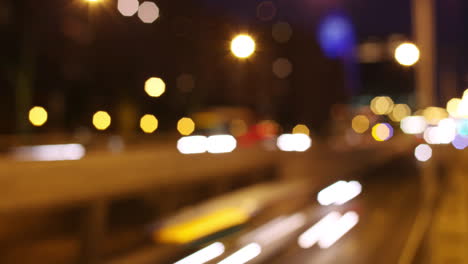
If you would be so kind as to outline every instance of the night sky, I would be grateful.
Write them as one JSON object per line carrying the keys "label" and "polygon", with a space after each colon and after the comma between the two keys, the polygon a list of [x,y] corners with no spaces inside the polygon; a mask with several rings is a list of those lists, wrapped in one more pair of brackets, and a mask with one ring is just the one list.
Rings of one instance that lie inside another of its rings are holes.
{"label": "night sky", "polygon": [[[392,66],[358,67],[358,87],[353,90],[347,89],[343,60],[329,59],[323,53],[317,41],[317,26],[326,13],[340,11],[352,20],[358,43],[373,37],[384,39],[395,33],[410,37],[410,0],[385,1],[355,0],[351,1],[299,0],[262,1],[258,0],[185,0],[181,1],[167,0],[153,1],[160,7],[161,17],[152,24],[144,24],[136,17],[123,17],[117,10],[115,0],[108,0],[92,5],[79,0],[68,1],[58,0],[38,1],[28,0],[0,2],[0,31],[2,38],[0,45],[0,110],[4,117],[0,125],[0,134],[31,130],[26,123],[27,110],[34,105],[43,105],[49,110],[50,120],[47,128],[41,128],[32,132],[73,131],[80,127],[90,127],[90,118],[96,110],[107,110],[114,116],[154,114],[160,119],[161,129],[172,129],[178,118],[214,106],[245,106],[256,112],[260,118],[270,118],[278,120],[286,126],[299,122],[319,125],[326,121],[332,104],[348,102],[350,96],[365,93],[387,92],[387,88],[375,87],[366,83],[366,75],[375,76],[374,72],[393,72]],[[248,33],[256,39],[258,49],[253,57],[241,62],[229,53],[230,40],[238,33]],[[167,92],[161,98],[151,99],[143,92],[144,81],[151,76],[161,77],[167,83]],[[272,26],[279,21],[289,22],[294,32],[290,41],[284,44],[276,43],[271,35]],[[287,79],[278,79],[272,72],[272,62],[278,58],[288,58],[293,65],[293,72]],[[193,77],[195,86],[191,91],[177,89],[177,79],[183,74]],[[409,73],[397,72],[389,79],[407,78]]]}

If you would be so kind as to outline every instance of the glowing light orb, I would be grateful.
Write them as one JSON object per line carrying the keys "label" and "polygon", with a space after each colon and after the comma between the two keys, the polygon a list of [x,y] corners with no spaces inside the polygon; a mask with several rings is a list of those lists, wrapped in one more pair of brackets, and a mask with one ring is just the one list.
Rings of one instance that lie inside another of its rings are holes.
{"label": "glowing light orb", "polygon": [[376,124],[372,129],[372,134],[373,138],[377,141],[386,141],[393,137],[393,128],[390,124],[386,123],[378,123],[380,124]]}
{"label": "glowing light orb", "polygon": [[107,112],[103,111],[98,111],[93,115],[93,119],[92,121],[95,128],[102,131],[107,129],[111,124],[111,118],[109,114]]}
{"label": "glowing light orb", "polygon": [[151,77],[153,78],[149,78],[145,83],[145,91],[149,96],[154,97],[160,97],[165,92],[166,88],[166,86],[164,82],[161,78]]}
{"label": "glowing light orb", "polygon": [[181,119],[180,119],[177,124],[177,129],[181,135],[187,136],[192,134],[193,133],[195,129],[195,125],[194,121],[190,118],[185,117]]}
{"label": "glowing light orb", "polygon": [[32,125],[38,127],[42,126],[47,122],[48,118],[48,114],[46,110],[42,107],[38,106],[34,106],[36,107],[31,108],[29,112],[29,120]]}
{"label": "glowing light orb", "polygon": [[400,64],[404,66],[412,66],[418,62],[420,57],[420,52],[418,48],[415,44],[409,43],[404,43],[400,45],[395,49],[395,54],[394,54],[396,61]]}
{"label": "glowing light orb", "polygon": [[370,121],[369,120],[366,116],[362,115],[357,115],[359,116],[354,117],[352,121],[352,128],[356,133],[361,134],[362,134],[368,130],[370,125]]}
{"label": "glowing light orb", "polygon": [[414,152],[414,154],[417,160],[422,162],[426,162],[432,158],[432,153],[433,153],[432,149],[429,145],[425,144],[419,144],[421,145],[417,146]]}
{"label": "glowing light orb", "polygon": [[154,115],[146,114],[140,120],[140,127],[142,130],[144,132],[148,134],[152,133],[157,130],[158,126],[158,120]]}
{"label": "glowing light orb", "polygon": [[254,52],[256,48],[256,46],[255,42],[251,36],[247,35],[238,35],[232,40],[231,45],[231,50],[233,54],[237,57],[242,59],[250,57]]}

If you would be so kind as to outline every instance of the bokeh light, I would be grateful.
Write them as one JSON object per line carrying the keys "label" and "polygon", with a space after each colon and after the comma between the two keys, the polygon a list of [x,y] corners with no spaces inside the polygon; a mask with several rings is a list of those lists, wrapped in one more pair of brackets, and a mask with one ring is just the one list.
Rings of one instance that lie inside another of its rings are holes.
{"label": "bokeh light", "polygon": [[233,136],[229,135],[216,135],[208,137],[207,142],[207,151],[210,153],[214,154],[227,153],[231,152],[236,149],[237,145],[237,141],[236,140]]}
{"label": "bokeh light", "polygon": [[394,54],[396,61],[400,64],[404,66],[411,66],[415,64],[419,61],[420,56],[420,52],[418,48],[415,44],[409,43],[402,43],[402,44],[398,46],[395,50],[395,54]]}
{"label": "bokeh light", "polygon": [[393,128],[390,124],[386,123],[378,123],[380,124],[376,124],[372,129],[372,134],[373,138],[377,141],[386,141],[393,137]]}
{"label": "bokeh light", "polygon": [[138,12],[138,16],[141,20],[142,22],[147,23],[152,23],[157,19],[159,18],[159,13],[160,11],[157,5],[153,2],[144,1],[139,7]]}
{"label": "bokeh light", "polygon": [[84,157],[86,153],[84,146],[80,144],[61,144],[59,145],[46,145],[26,146],[16,147],[12,149],[12,156],[16,159],[22,161],[57,161],[74,160],[78,160]]}
{"label": "bokeh light", "polygon": [[280,136],[279,136],[277,140],[277,146],[280,150],[288,152],[303,152],[307,150],[311,147],[312,143],[312,141],[310,137],[304,134],[284,134]]}
{"label": "bokeh light", "polygon": [[237,57],[242,59],[250,57],[254,52],[256,48],[256,46],[255,42],[251,36],[243,34],[237,36],[232,40],[231,45],[231,50],[233,54]]}
{"label": "bokeh light", "polygon": [[186,257],[174,263],[175,264],[200,264],[207,263],[212,260],[222,255],[225,251],[225,247],[223,243],[219,242],[216,242],[212,244]]}
{"label": "bokeh light", "polygon": [[468,147],[468,137],[463,136],[458,134],[452,142],[453,147],[459,150],[462,150]]}
{"label": "bokeh light", "polygon": [[38,127],[42,126],[47,122],[48,118],[48,114],[46,110],[42,107],[38,106],[34,106],[36,107],[31,108],[29,112],[29,120],[32,125]]}
{"label": "bokeh light", "polygon": [[177,89],[183,92],[188,92],[192,91],[195,87],[195,81],[193,75],[189,74],[182,74],[176,78],[176,85]]}
{"label": "bokeh light", "polygon": [[419,134],[423,133],[426,129],[428,124],[427,123],[425,118],[421,116],[410,116],[401,120],[400,126],[402,130],[405,134]]}
{"label": "bokeh light", "polygon": [[111,117],[107,112],[103,111],[98,111],[93,115],[93,119],[92,122],[96,129],[101,130],[106,130],[111,124]]}
{"label": "bokeh light", "polygon": [[424,140],[429,144],[450,144],[455,138],[457,134],[457,130],[456,123],[453,119],[442,119],[437,126],[432,126],[427,128],[424,133]]}
{"label": "bokeh light", "polygon": [[370,107],[372,112],[377,115],[385,115],[390,114],[393,110],[394,106],[394,102],[393,101],[390,97],[386,96],[379,96],[374,98],[371,102]]}
{"label": "bokeh light", "polygon": [[302,124],[299,124],[295,126],[292,131],[293,134],[304,134],[308,136],[310,136],[310,130],[306,125]]}
{"label": "bokeh light", "polygon": [[390,119],[395,122],[399,122],[405,118],[411,115],[411,109],[408,105],[404,104],[396,104],[393,109],[393,110],[389,115]]}
{"label": "bokeh light", "polygon": [[207,150],[207,137],[203,136],[190,136],[186,137],[183,137],[177,141],[177,149],[183,154],[196,154],[205,153]]}
{"label": "bokeh light", "polygon": [[468,137],[468,119],[463,119],[459,121],[457,125],[458,127],[457,131],[459,135]]}
{"label": "bokeh light", "polygon": [[415,149],[414,154],[417,160],[422,162],[426,162],[432,158],[432,153],[433,153],[432,149],[429,145],[425,144],[419,144]]}
{"label": "bokeh light", "polygon": [[230,133],[236,137],[242,136],[243,135],[247,133],[248,129],[247,125],[245,121],[240,119],[235,119],[230,122],[230,128],[229,126]]}
{"label": "bokeh light", "polygon": [[280,128],[278,123],[273,120],[264,120],[260,122],[259,122],[256,129],[258,134],[259,135],[263,138],[272,138],[277,135]]}
{"label": "bokeh light", "polygon": [[438,107],[429,107],[425,109],[424,109],[422,114],[428,123],[428,124],[433,125],[437,125],[441,120],[446,118],[448,117],[448,113],[446,110],[446,109]]}
{"label": "bokeh light", "polygon": [[357,133],[361,134],[365,132],[369,129],[370,125],[370,121],[369,120],[366,116],[362,115],[357,115],[359,116],[354,117],[352,121],[352,129]]}
{"label": "bokeh light", "polygon": [[466,91],[463,97],[461,102],[459,104],[457,113],[458,115],[458,117],[464,118],[468,118],[468,95]]}
{"label": "bokeh light", "polygon": [[192,134],[195,130],[195,123],[191,118],[185,117],[179,120],[177,124],[177,129],[181,135],[187,136]]}
{"label": "bokeh light", "polygon": [[135,15],[138,11],[139,7],[139,3],[138,0],[118,0],[117,7],[119,11],[123,16],[127,16],[129,17]]}
{"label": "bokeh light", "polygon": [[441,120],[437,126],[426,129],[424,134],[424,138],[428,144],[450,144],[454,140],[457,135],[457,126],[456,121],[450,118],[446,118]]}
{"label": "bokeh light", "polygon": [[161,78],[151,77],[145,83],[145,91],[149,96],[154,97],[159,97],[165,92],[166,88],[166,86],[164,82]]}
{"label": "bokeh light", "polygon": [[289,23],[285,22],[278,22],[272,26],[272,35],[274,40],[279,43],[284,43],[288,42],[291,38],[293,33],[292,29]]}
{"label": "bokeh light", "polygon": [[271,1],[261,1],[257,7],[257,18],[260,20],[265,21],[269,21],[273,19],[276,15],[277,11],[276,5]]}
{"label": "bokeh light", "polygon": [[318,30],[318,38],[320,46],[325,55],[330,58],[335,58],[345,56],[350,54],[354,51],[355,39],[355,34],[352,22],[350,20],[347,16],[340,14],[335,13],[326,16],[320,23]]}
{"label": "bokeh light", "polygon": [[458,113],[459,106],[462,101],[460,98],[454,98],[448,101],[446,108],[447,112],[453,117],[457,117],[459,116]]}
{"label": "bokeh light", "polygon": [[438,125],[438,137],[437,141],[441,144],[450,144],[455,138],[457,134],[457,126],[456,121],[450,118],[446,118],[441,120]]}
{"label": "bokeh light", "polygon": [[318,193],[317,197],[317,201],[323,206],[338,205],[342,205],[356,197],[362,192],[362,186],[359,182],[355,181],[345,182],[347,181],[339,181],[325,188]]}
{"label": "bokeh light", "polygon": [[278,58],[273,62],[273,66],[272,68],[273,72],[278,78],[282,79],[286,78],[292,73],[293,69],[292,63],[287,59],[285,58]]}
{"label": "bokeh light", "polygon": [[144,132],[148,134],[152,133],[157,130],[158,126],[158,120],[155,116],[150,114],[145,114],[140,120],[140,127],[142,130]]}

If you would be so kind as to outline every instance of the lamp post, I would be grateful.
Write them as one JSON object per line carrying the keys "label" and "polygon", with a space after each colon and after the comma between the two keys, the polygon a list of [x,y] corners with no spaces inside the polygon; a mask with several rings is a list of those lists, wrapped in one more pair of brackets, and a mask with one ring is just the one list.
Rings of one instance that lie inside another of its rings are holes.
{"label": "lamp post", "polygon": [[423,108],[433,105],[435,101],[434,95],[435,91],[436,73],[435,67],[436,59],[435,57],[436,53],[435,8],[435,0],[412,0],[413,24],[413,32],[415,40],[421,52],[421,60],[415,69],[416,73],[416,94],[417,104],[419,108]]}

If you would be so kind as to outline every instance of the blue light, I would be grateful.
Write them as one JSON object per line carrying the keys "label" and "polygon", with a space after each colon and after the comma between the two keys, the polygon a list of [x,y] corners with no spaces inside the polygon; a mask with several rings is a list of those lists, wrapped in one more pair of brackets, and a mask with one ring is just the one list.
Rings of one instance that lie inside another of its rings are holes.
{"label": "blue light", "polygon": [[318,32],[318,37],[319,43],[322,49],[326,56],[330,58],[334,58],[343,57],[352,53],[355,42],[355,35],[352,23],[350,21],[347,17],[341,14],[334,13],[327,16],[323,19],[319,25]]}
{"label": "blue light", "polygon": [[458,134],[463,136],[468,137],[468,119],[464,119],[459,122],[458,129]]}
{"label": "blue light", "polygon": [[468,137],[464,137],[460,135],[457,135],[455,139],[452,141],[452,145],[457,149],[462,150],[468,147]]}

